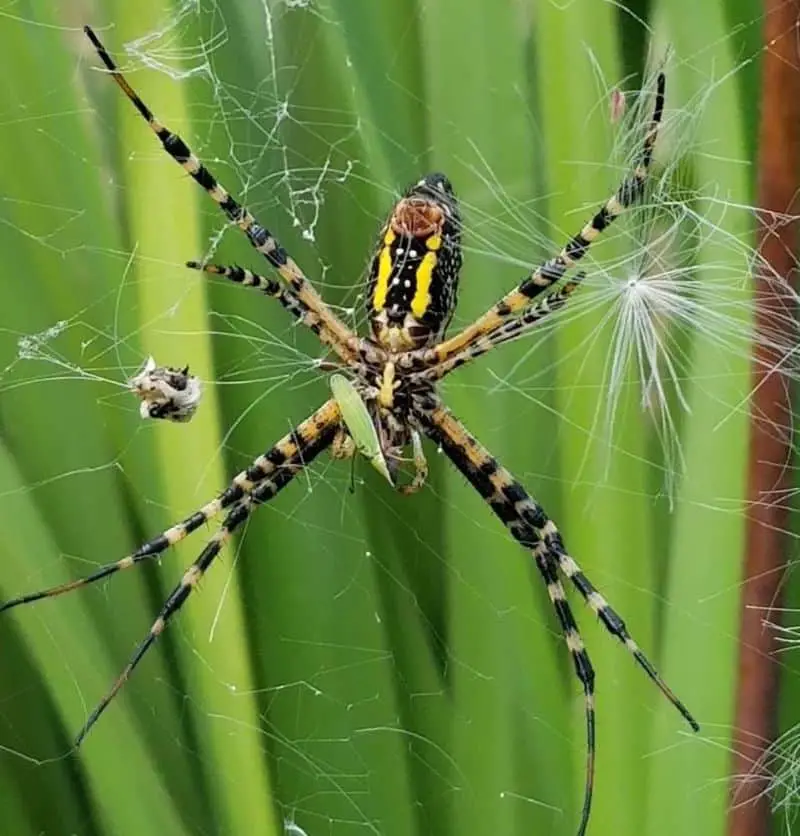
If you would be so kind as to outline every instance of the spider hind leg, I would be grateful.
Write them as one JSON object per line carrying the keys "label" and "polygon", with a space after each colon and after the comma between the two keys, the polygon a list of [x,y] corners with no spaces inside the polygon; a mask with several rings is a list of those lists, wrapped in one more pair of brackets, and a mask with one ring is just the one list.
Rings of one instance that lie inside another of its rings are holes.
{"label": "spider hind leg", "polygon": [[180,609],[232,534],[249,516],[255,507],[271,500],[314,459],[331,444],[341,421],[341,413],[335,400],[330,400],[253,462],[250,467],[238,474],[224,492],[201,509],[144,544],[133,554],[102,567],[87,577],[13,599],[0,606],[0,612],[27,603],[68,592],[102,579],[147,559],[156,557],[225,509],[229,509],[224,521],[170,595],[144,640],[138,645],[129,661],[110,689],[89,716],[76,739],[75,746],[80,744],[130,676],[134,669],[164,630],[168,622]]}
{"label": "spider hind leg", "polygon": [[548,521],[543,532],[551,554],[558,564],[559,569],[570,581],[602,623],[608,632],[617,638],[634,658],[636,662],[664,695],[680,713],[695,732],[699,731],[699,724],[688,709],[662,678],[653,664],[642,651],[629,632],[623,620],[588,579],[574,559],[566,551],[561,537],[552,521]]}
{"label": "spider hind leg", "polygon": [[599,617],[608,631],[619,639],[651,680],[696,732],[700,727],[688,710],[661,678],[653,665],[637,646],[620,617],[590,583],[577,564],[567,553],[556,527],[544,510],[526,491],[524,487],[500,464],[439,400],[431,398],[415,402],[414,415],[429,437],[438,444],[447,456],[485,500],[518,542],[532,553],[537,568],[544,581],[573,661],[576,674],[583,688],[587,735],[586,780],[579,836],[583,836],[587,827],[593,790],[595,750],[594,672],[558,576],[559,570],[568,578]]}

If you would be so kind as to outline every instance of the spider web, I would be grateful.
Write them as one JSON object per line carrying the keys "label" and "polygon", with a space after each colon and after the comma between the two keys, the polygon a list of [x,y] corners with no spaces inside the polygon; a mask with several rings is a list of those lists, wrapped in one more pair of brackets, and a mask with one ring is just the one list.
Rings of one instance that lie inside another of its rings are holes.
{"label": "spider web", "polygon": [[[579,699],[548,604],[519,550],[431,448],[432,479],[421,496],[401,501],[359,463],[354,473],[322,456],[277,500],[257,513],[128,684],[84,745],[83,794],[73,815],[97,830],[126,826],[111,807],[128,808],[133,787],[154,801],[141,823],[172,833],[261,832],[272,819],[293,836],[444,832],[447,823],[512,832],[572,833],[577,819],[584,753]],[[646,200],[587,259],[584,286],[568,306],[528,336],[447,380],[444,397],[484,443],[536,494],[562,529],[576,557],[662,667],[682,670],[675,689],[702,714],[704,737],[692,741],[622,651],[585,617],[581,621],[600,681],[597,818],[611,822],[615,781],[645,793],[689,759],[700,764],[677,790],[706,815],[725,806],[731,716],[722,699],[705,703],[692,678],[723,678],[736,647],[733,616],[742,580],[730,550],[745,512],[742,472],[726,482],[725,456],[743,463],[753,341],[762,341],[789,380],[796,376],[797,327],[791,310],[754,335],[751,274],[795,297],[753,250],[752,172],[719,137],[718,106],[753,83],[759,18],[695,52],[666,49],[669,22],[652,20],[653,66],[667,53],[668,107]],[[183,261],[200,257],[266,269],[160,149],[81,40],[78,20],[45,21],[11,6],[1,20],[57,53],[63,75],[43,78],[32,99],[0,116],[16,143],[33,138],[0,202],[1,232],[33,289],[5,308],[0,355],[7,559],[0,581],[3,598],[90,571],[193,510],[327,396],[319,346],[263,297],[184,270]],[[459,76],[428,50],[422,82],[402,58],[427,33],[395,20],[377,80],[365,70],[380,36],[332,0],[224,4],[191,1],[98,31],[146,102],[278,236],[345,322],[364,329],[363,276],[377,230],[401,188],[429,168],[447,167],[464,207],[467,266],[453,329],[466,324],[578,229],[634,160],[651,107],[652,78],[611,72],[589,40],[574,47],[591,85],[573,96],[587,134],[555,168],[546,92],[484,79],[474,83],[474,106],[505,124],[460,121],[469,111],[444,101]],[[195,537],[152,567],[10,616],[0,698],[9,781],[25,798],[58,785],[53,766],[199,547]],[[151,353],[161,365],[192,366],[207,391],[196,420],[180,427],[141,422],[126,383]],[[647,551],[610,560],[601,539]],[[740,57],[722,69],[706,58],[712,47]],[[676,665],[688,643],[697,644],[694,668]],[[791,442],[793,414],[773,431]],[[120,749],[132,754],[124,774],[112,760]],[[433,27],[438,9],[428,2],[420,19]],[[777,230],[792,218],[759,218]],[[650,798],[652,816],[669,803]],[[764,500],[792,504],[784,493]]]}

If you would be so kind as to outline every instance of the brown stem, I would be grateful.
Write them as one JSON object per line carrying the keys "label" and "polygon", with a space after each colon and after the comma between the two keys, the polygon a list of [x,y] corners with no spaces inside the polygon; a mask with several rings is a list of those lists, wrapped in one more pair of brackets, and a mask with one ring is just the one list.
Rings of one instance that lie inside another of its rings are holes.
{"label": "brown stem", "polygon": [[[742,590],[738,680],[733,759],[732,804],[728,820],[728,836],[768,836],[770,829],[769,799],[764,794],[766,777],[758,775],[756,766],[776,734],[778,678],[774,633],[763,626],[764,609],[778,606],[785,558],[787,510],[780,491],[788,486],[791,410],[788,379],[777,366],[781,358],[757,337],[774,331],[776,316],[790,322],[795,308],[786,289],[757,270],[754,276],[756,337],[753,358],[748,491],[749,511],[746,526],[745,582]],[[764,43],[759,140],[757,204],[761,211],[758,232],[759,251],[771,275],[791,281],[795,268],[796,223],[775,222],[775,214],[792,213],[797,198],[800,150],[800,79],[798,47],[800,0],[765,0]]]}

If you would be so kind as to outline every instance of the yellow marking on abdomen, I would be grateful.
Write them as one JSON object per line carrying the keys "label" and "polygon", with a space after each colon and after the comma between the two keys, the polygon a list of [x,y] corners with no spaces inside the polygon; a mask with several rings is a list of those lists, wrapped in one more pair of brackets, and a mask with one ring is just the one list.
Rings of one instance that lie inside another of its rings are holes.
{"label": "yellow marking on abdomen", "polygon": [[425,243],[428,250],[416,272],[416,286],[414,296],[411,303],[411,312],[418,320],[424,315],[430,302],[430,288],[433,270],[437,262],[436,252],[441,246],[441,236],[434,235],[429,237]]}
{"label": "yellow marking on abdomen", "polygon": [[381,251],[379,257],[378,274],[375,289],[373,296],[372,305],[374,311],[380,311],[384,309],[389,288],[389,279],[391,275],[393,265],[391,255],[391,246],[396,238],[396,233],[390,228],[386,233]]}

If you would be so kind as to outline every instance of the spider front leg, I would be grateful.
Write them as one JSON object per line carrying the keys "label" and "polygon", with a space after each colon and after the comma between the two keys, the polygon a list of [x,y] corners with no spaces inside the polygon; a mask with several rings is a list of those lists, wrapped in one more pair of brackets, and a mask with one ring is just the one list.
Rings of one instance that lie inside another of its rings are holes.
{"label": "spider front leg", "polygon": [[359,453],[365,457],[401,495],[410,495],[419,491],[424,485],[427,480],[429,469],[422,445],[422,441],[419,432],[415,430],[411,430],[411,439],[413,455],[414,474],[410,482],[402,484],[397,483],[398,459],[391,455],[385,456],[380,455],[380,463],[376,460],[378,456],[371,456],[361,448],[348,431],[341,426],[331,445],[331,457],[336,460],[345,460],[352,459]]}
{"label": "spider front leg", "polygon": [[414,414],[426,432],[481,495],[519,543],[533,554],[536,566],[545,583],[572,658],[576,674],[584,690],[587,737],[586,778],[583,809],[578,834],[583,836],[588,823],[594,779],[595,733],[594,706],[594,672],[558,576],[559,569],[568,577],[609,632],[621,641],[647,675],[696,732],[700,727],[686,707],[666,684],[630,635],[622,619],[598,592],[565,549],[557,528],[541,506],[529,495],[521,484],[479,443],[435,396],[429,394],[415,401]]}
{"label": "spider front leg", "polygon": [[125,78],[91,27],[85,26],[84,31],[116,83],[147,123],[161,143],[165,151],[201,186],[231,222],[235,224],[244,232],[251,244],[277,271],[306,309],[317,317],[325,339],[342,359],[350,359],[357,354],[360,341],[331,311],[310,283],[298,265],[283,248],[269,230],[260,224],[246,207],[238,203],[199,160],[180,136],[172,132],[157,119]]}
{"label": "spider front leg", "polygon": [[585,277],[585,273],[581,272],[557,290],[552,292],[539,301],[534,306],[515,318],[506,322],[491,334],[477,341],[445,360],[415,375],[415,381],[433,383],[440,380],[456,369],[461,367],[504,343],[513,341],[526,335],[550,315],[562,309]]}
{"label": "spider front leg", "polygon": [[283,286],[274,280],[237,265],[233,266],[187,261],[186,266],[191,269],[222,277],[246,287],[252,287],[277,300],[294,318],[313,332],[323,344],[331,345],[331,336],[319,315],[310,310],[290,288]]}
{"label": "spider front leg", "polygon": [[583,259],[594,241],[621,215],[642,198],[664,109],[666,80],[663,71],[656,75],[655,101],[652,115],[633,168],[614,192],[575,236],[568,241],[559,254],[536,267],[521,283],[476,320],[457,334],[432,347],[419,349],[410,355],[409,367],[429,367],[440,364],[489,337],[507,321],[526,309],[540,294],[564,278],[568,271]]}
{"label": "spider front leg", "polygon": [[[394,419],[391,419],[390,429],[379,424],[380,431],[379,436],[383,448],[386,452],[386,459],[391,477],[391,483],[400,494],[407,496],[419,492],[426,482],[429,472],[428,464],[422,445],[422,439],[418,430],[401,425],[393,427]],[[407,462],[408,458],[404,454],[409,440],[412,451],[411,462],[414,468],[414,474],[411,481],[400,484],[398,480],[401,463]]]}
{"label": "spider front leg", "polygon": [[0,612],[27,603],[61,594],[100,580],[121,570],[130,568],[138,563],[158,556],[169,546],[180,541],[225,508],[230,508],[225,520],[168,598],[145,638],[136,649],[128,663],[110,689],[90,715],[76,738],[75,746],[80,744],[173,616],[178,612],[231,535],[249,516],[255,507],[272,499],[306,466],[331,444],[341,422],[341,414],[335,401],[331,400],[293,430],[237,476],[223,494],[187,518],[146,543],[131,555],[103,567],[85,578],[13,599],[0,607]]}

